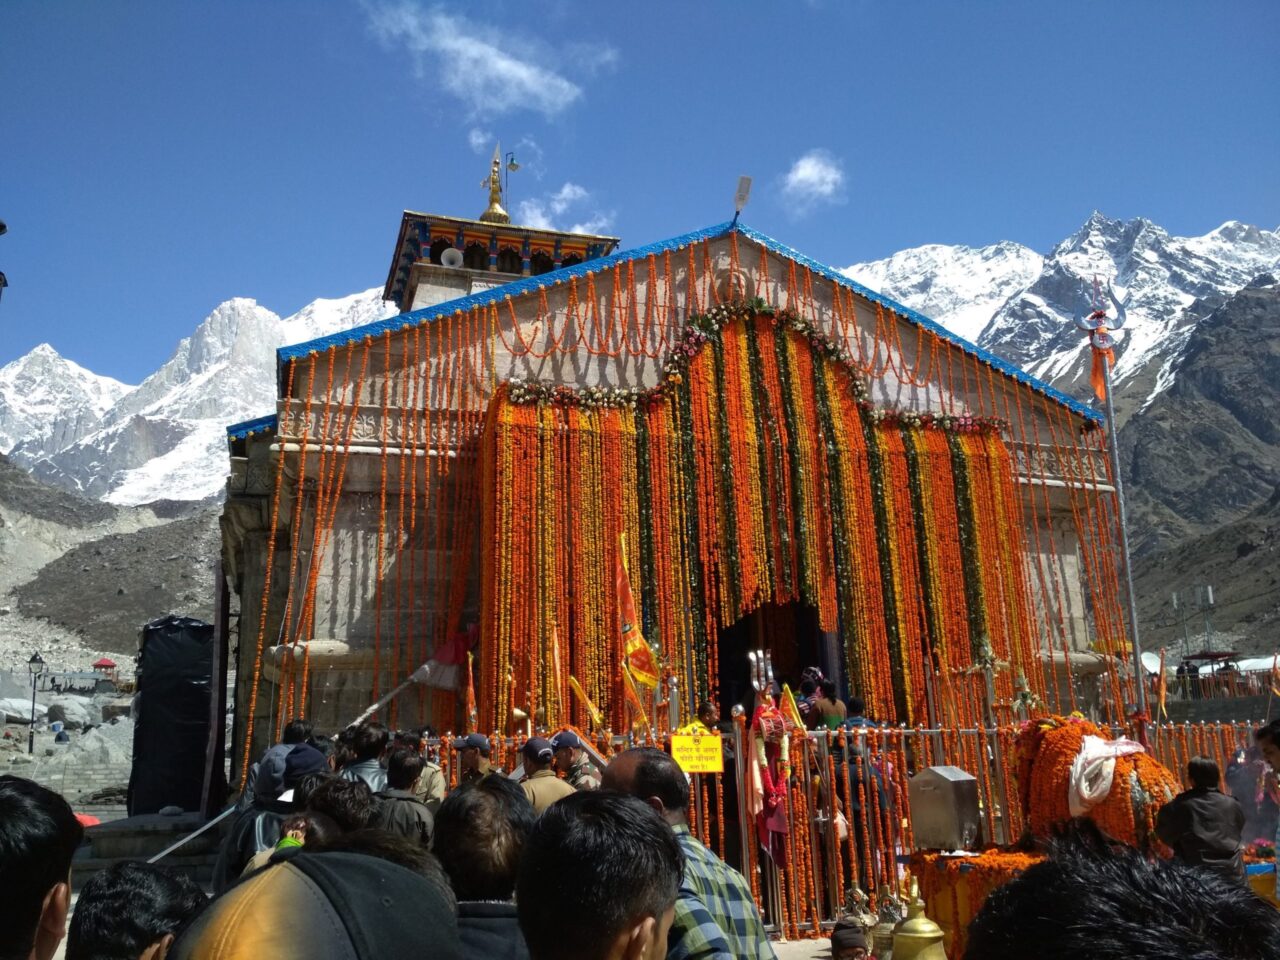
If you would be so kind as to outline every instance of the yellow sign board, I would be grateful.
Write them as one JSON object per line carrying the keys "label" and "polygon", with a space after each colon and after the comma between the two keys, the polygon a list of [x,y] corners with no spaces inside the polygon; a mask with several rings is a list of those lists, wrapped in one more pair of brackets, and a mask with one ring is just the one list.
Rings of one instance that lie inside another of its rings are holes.
{"label": "yellow sign board", "polygon": [[676,734],[671,737],[672,757],[686,774],[723,773],[723,750],[721,737],[716,734]]}

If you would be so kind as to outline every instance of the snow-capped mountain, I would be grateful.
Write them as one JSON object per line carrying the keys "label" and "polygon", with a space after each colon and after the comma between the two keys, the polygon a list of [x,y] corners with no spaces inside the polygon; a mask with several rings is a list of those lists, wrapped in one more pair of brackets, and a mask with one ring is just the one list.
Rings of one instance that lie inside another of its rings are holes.
{"label": "snow-capped mountain", "polygon": [[1029,248],[1013,242],[1006,241],[980,248],[932,244],[901,251],[887,258],[845,268],[842,272],[870,289],[886,294],[939,322],[948,329],[974,343],[999,309],[1010,298],[1029,287],[1041,273],[1045,258]]}
{"label": "snow-capped mountain", "polygon": [[1115,377],[1121,393],[1132,380],[1128,405],[1132,410],[1148,404],[1171,384],[1176,362],[1196,321],[1255,277],[1280,265],[1280,233],[1232,221],[1201,237],[1175,237],[1146,219],[1112,220],[1095,211],[1082,227],[1042,258],[1018,244],[1002,243],[982,248],[930,246],[903,251],[887,259],[845,268],[845,274],[934,318],[956,332],[1063,389],[1082,394],[1087,392],[1088,356],[1084,338],[1070,321],[1090,301],[1095,277],[1127,302],[1128,322],[1119,333]]}
{"label": "snow-capped mountain", "polygon": [[26,355],[0,368],[0,453],[8,453],[19,441],[30,440],[47,449],[57,449],[70,443],[92,430],[107,411],[134,388],[110,378],[97,375],[61,356],[47,343],[38,346]]}
{"label": "snow-capped mountain", "polygon": [[[381,300],[381,288],[339,299],[316,300],[285,320],[250,299],[238,298],[221,303],[176,350],[171,358],[138,386],[122,393],[102,409],[88,431],[59,428],[60,416],[50,416],[52,439],[37,433],[24,433],[11,450],[11,457],[41,479],[87,495],[122,504],[137,504],[161,499],[198,500],[220,492],[226,473],[225,427],[229,423],[273,411],[275,400],[275,349],[282,344],[294,343],[377,320],[395,311]],[[0,393],[0,417],[9,405]],[[37,351],[16,363],[27,362]]]}

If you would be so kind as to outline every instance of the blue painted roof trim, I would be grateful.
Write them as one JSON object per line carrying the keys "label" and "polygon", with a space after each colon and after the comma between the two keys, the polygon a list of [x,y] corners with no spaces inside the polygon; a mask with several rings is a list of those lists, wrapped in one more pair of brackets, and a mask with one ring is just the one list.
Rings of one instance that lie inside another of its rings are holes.
{"label": "blue painted roof trim", "polygon": [[228,439],[242,439],[257,432],[276,431],[278,416],[273,414],[230,425],[226,429]]}
{"label": "blue painted roof trim", "polygon": [[728,222],[630,250],[587,261],[555,271],[554,276],[546,275],[524,278],[472,295],[392,317],[304,343],[279,348],[277,354],[278,366],[294,359],[408,327],[513,298],[555,282],[580,277],[655,254],[675,250],[691,244],[724,236],[735,230],[744,236],[875,303],[882,305],[1021,383],[1051,398],[1085,419],[1098,423],[1103,421],[1102,414],[1008,362],[956,335],[931,319],[888,297],[868,289],[833,269],[739,222]]}

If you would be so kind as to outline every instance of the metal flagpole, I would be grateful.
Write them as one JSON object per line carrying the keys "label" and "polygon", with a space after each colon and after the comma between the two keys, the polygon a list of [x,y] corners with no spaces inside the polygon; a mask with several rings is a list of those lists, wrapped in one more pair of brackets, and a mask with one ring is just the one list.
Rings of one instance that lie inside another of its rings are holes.
{"label": "metal flagpole", "polygon": [[1127,513],[1121,471],[1114,411],[1112,383],[1110,364],[1104,359],[1102,365],[1105,389],[1105,403],[1113,485],[1116,498],[1122,562],[1127,599],[1127,608],[1135,674],[1136,706],[1138,713],[1146,715],[1145,669],[1142,663],[1138,618],[1127,530]]}

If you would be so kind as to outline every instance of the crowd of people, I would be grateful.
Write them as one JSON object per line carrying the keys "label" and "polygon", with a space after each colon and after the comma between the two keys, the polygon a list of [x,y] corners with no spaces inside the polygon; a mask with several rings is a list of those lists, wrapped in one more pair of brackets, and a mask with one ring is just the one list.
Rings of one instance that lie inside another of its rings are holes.
{"label": "crowd of people", "polygon": [[[452,789],[417,735],[392,734],[378,722],[366,723],[335,738],[319,738],[299,719],[249,770],[243,802],[222,844],[212,898],[189,880],[147,863],[120,863],[91,877],[71,912],[70,865],[84,830],[62,797],[28,780],[0,776],[0,960],[50,960],[66,932],[67,960],[231,960],[235,958],[531,958],[535,960],[662,960],[776,957],[747,879],[701,844],[688,827],[689,782],[670,754],[651,746],[624,750],[598,771],[572,731],[527,740],[519,753],[522,781],[496,768],[487,738],[473,732],[447,744],[458,755],[459,782]],[[1256,897],[1239,880],[1238,850],[1198,828],[1206,821],[1244,823],[1235,801],[1218,792],[1217,768],[1195,760],[1190,790],[1168,806],[1159,830],[1179,854],[1171,861],[1155,861],[1106,841],[1087,821],[1074,822],[1044,861],[990,896],[970,928],[966,960],[999,960],[1013,956],[1148,958],[1179,956],[1229,960],[1280,958],[1280,913]],[[869,947],[860,929],[841,923],[830,942],[836,960],[866,960]],[[1279,720],[1256,732],[1259,754],[1280,772]],[[833,697],[817,697],[819,715],[834,718]]]}

